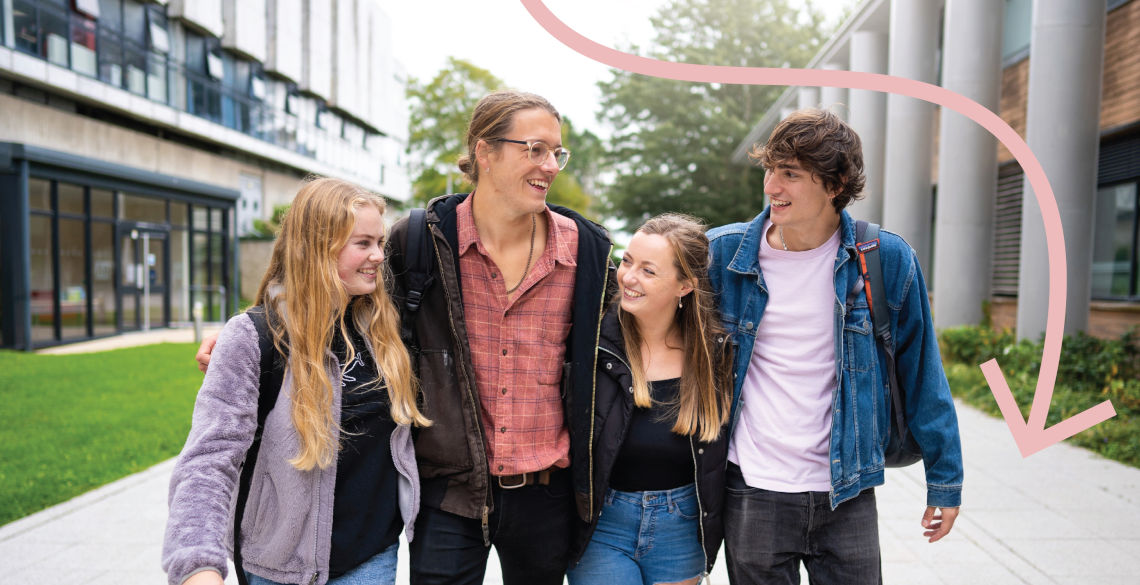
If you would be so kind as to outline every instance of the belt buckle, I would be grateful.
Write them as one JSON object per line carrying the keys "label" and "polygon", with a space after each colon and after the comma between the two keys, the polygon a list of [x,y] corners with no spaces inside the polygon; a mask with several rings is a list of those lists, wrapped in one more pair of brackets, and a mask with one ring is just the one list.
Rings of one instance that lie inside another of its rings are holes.
{"label": "belt buckle", "polygon": [[510,476],[497,476],[497,481],[501,489],[517,489],[523,487],[527,484],[527,479],[528,473],[523,473],[521,474],[516,474],[522,479],[519,483],[511,485],[505,485],[502,478]]}

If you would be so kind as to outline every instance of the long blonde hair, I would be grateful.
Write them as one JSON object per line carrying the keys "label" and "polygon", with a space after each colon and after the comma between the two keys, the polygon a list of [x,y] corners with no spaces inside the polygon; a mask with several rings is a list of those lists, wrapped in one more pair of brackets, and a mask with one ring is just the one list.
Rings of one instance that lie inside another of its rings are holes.
{"label": "long blonde hair", "polygon": [[418,387],[407,352],[398,334],[399,316],[381,282],[372,293],[351,298],[337,274],[337,257],[355,229],[355,209],[370,205],[384,213],[384,199],[349,182],[332,178],[315,178],[304,182],[285,216],[271,256],[270,265],[259,286],[255,304],[265,307],[277,347],[288,355],[288,366],[293,378],[292,419],[301,447],[290,463],[299,470],[325,468],[334,462],[339,447],[334,439],[339,423],[334,417],[332,382],[328,374],[329,352],[335,334],[345,340],[350,355],[345,364],[351,363],[355,354],[344,326],[347,305],[351,302],[355,327],[372,345],[378,370],[377,384],[386,381],[391,416],[397,424],[431,425],[416,406]]}
{"label": "long blonde hair", "polygon": [[[679,434],[697,436],[701,441],[710,442],[716,439],[729,413],[732,388],[730,384],[731,352],[727,351],[726,334],[716,312],[708,275],[709,245],[704,226],[696,219],[682,214],[669,213],[650,218],[637,232],[663,236],[671,245],[679,280],[694,283],[692,293],[685,296],[683,306],[676,311],[673,326],[681,334],[684,356],[675,423],[671,431]],[[634,402],[637,406],[648,408],[652,403],[641,355],[642,336],[634,318],[621,310],[619,301],[618,311],[626,352],[632,370]]]}

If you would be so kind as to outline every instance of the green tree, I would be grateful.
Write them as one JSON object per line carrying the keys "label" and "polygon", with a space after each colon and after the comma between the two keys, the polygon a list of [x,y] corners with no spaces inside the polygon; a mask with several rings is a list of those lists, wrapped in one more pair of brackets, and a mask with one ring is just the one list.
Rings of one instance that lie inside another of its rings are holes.
{"label": "green tree", "polygon": [[[406,92],[410,107],[408,149],[414,201],[421,205],[433,198],[448,191],[449,179],[452,192],[470,191],[471,187],[455,164],[465,148],[465,137],[470,115],[479,99],[486,94],[505,87],[504,83],[488,71],[461,59],[448,58],[446,66],[425,84],[414,78],[409,80]],[[594,188],[603,160],[600,138],[586,130],[578,132],[571,121],[563,117],[563,142],[572,152],[570,165],[555,179],[548,195],[549,202],[587,213],[591,199],[589,192]]]}
{"label": "green tree", "polygon": [[[783,91],[784,87],[682,82],[614,70],[612,80],[599,83],[603,97],[600,118],[614,128],[611,151],[616,177],[606,193],[606,211],[624,221],[630,229],[649,217],[667,211],[680,211],[702,218],[714,225],[751,218],[763,207],[762,170],[732,164],[731,155],[750,128]],[[730,66],[804,66],[828,36],[823,16],[810,5],[788,0],[672,0],[651,20],[656,32],[653,44],[639,53],[667,61]]]}

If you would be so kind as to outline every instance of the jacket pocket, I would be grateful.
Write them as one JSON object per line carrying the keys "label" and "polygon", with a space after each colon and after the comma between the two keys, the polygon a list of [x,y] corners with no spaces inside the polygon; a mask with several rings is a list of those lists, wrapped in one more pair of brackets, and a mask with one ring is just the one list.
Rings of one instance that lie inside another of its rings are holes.
{"label": "jacket pocket", "polygon": [[[416,455],[420,462],[433,466],[454,469],[469,469],[472,464],[469,436],[478,430],[468,431],[464,410],[470,408],[470,399],[458,385],[454,359],[448,349],[426,349],[418,352],[417,361],[420,379],[423,414],[433,422],[431,426],[419,429],[415,444]],[[439,476],[428,468],[424,472],[425,478]]]}
{"label": "jacket pocket", "polygon": [[311,559],[302,558],[308,548],[305,544],[313,533],[305,528],[310,525],[311,517],[316,507],[314,485],[319,479],[320,470],[299,471],[287,461],[293,456],[284,452],[288,447],[272,442],[262,442],[251,483],[244,516],[241,522],[243,557],[254,564],[286,571],[301,571]]}
{"label": "jacket pocket", "polygon": [[843,359],[845,370],[863,372],[870,370],[877,362],[877,357],[875,351],[875,343],[869,309],[865,306],[856,306],[849,309],[844,322],[843,335],[846,354]]}

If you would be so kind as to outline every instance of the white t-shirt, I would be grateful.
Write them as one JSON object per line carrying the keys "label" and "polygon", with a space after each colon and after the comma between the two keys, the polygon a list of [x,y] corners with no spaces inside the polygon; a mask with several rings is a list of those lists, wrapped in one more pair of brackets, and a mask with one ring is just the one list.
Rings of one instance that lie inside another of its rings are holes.
{"label": "white t-shirt", "polygon": [[[829,446],[833,395],[837,386],[834,323],[834,264],[839,245],[838,229],[822,246],[808,251],[787,251],[772,248],[765,237],[761,239],[759,262],[768,292],[768,300],[757,333],[748,371],[742,386],[739,417],[730,443],[729,460],[740,466],[746,483],[752,487],[786,493],[830,490]],[[763,227],[766,235],[771,227],[770,222]]]}

